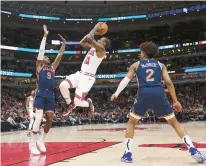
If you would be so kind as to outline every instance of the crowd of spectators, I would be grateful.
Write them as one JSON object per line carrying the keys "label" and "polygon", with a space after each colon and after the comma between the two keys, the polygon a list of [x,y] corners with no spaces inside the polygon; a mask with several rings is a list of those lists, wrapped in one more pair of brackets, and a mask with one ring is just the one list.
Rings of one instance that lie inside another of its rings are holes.
{"label": "crowd of spectators", "polygon": [[[56,110],[54,118],[54,126],[73,125],[79,125],[93,123],[123,123],[127,122],[129,116],[129,112],[134,101],[136,90],[133,88],[125,90],[121,95],[118,100],[114,103],[110,102],[110,97],[114,90],[115,89],[93,89],[89,94],[93,101],[95,108],[95,114],[90,120],[87,115],[88,113],[87,108],[77,108],[67,117],[63,117],[62,112],[68,107],[60,94],[59,90],[55,90],[56,98]],[[27,129],[28,123],[28,114],[25,108],[25,100],[31,90],[31,89],[10,88],[6,86],[2,87],[1,122],[3,123],[7,123],[12,126],[11,129]],[[206,88],[206,84],[197,84],[176,85],[177,95],[179,99],[183,106],[182,112],[176,114],[178,119],[184,121],[189,121],[206,120],[206,95],[203,89]],[[144,121],[160,121],[156,116],[155,118],[154,110],[150,109],[143,120]],[[74,94],[72,90],[72,98]]]}

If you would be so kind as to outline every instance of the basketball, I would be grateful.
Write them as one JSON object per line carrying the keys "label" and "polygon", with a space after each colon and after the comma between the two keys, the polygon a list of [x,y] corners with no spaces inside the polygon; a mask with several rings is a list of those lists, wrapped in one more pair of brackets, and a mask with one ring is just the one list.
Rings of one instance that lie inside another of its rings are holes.
{"label": "basketball", "polygon": [[100,29],[98,31],[99,35],[103,35],[104,34],[108,31],[108,27],[106,23],[101,23]]}

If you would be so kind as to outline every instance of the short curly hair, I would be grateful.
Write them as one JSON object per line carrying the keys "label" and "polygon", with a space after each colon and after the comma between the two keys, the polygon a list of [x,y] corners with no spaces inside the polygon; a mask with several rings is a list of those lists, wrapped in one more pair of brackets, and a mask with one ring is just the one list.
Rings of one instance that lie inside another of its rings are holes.
{"label": "short curly hair", "polygon": [[143,53],[144,51],[144,53],[148,58],[152,59],[158,52],[158,48],[156,44],[151,41],[147,42],[145,42],[140,45],[140,49]]}

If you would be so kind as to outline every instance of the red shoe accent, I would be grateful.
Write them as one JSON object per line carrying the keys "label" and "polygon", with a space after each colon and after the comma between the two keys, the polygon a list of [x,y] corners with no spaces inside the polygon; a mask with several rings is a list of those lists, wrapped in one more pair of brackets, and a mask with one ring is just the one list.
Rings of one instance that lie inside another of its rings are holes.
{"label": "red shoe accent", "polygon": [[69,115],[76,106],[75,104],[70,104],[69,108],[63,112],[63,116],[66,117],[64,116],[69,116]]}

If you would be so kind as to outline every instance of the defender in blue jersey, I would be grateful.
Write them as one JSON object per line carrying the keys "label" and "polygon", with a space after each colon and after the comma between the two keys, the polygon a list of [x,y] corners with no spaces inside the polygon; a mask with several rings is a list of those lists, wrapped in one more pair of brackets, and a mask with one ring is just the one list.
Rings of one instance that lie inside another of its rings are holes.
{"label": "defender in blue jersey", "polygon": [[[51,127],[52,123],[52,121],[55,109],[55,98],[54,94],[55,76],[55,72],[59,64],[64,53],[65,48],[66,44],[66,40],[60,35],[59,35],[62,40],[63,43],[55,60],[52,64],[47,56],[43,56],[45,52],[46,38],[48,34],[47,26],[45,25],[43,26],[44,32],[44,36],[41,43],[39,53],[37,59],[36,65],[37,85],[36,93],[34,101],[35,113],[35,119],[33,127],[33,132],[29,146],[30,149],[32,154],[36,155],[40,154],[39,150],[42,152],[46,152],[45,142],[45,138]],[[44,129],[44,133],[40,136],[37,134],[40,128],[40,125],[44,114],[45,114],[46,122]],[[37,148],[38,145],[38,150]]]}
{"label": "defender in blue jersey", "polygon": [[117,91],[111,96],[111,101],[115,100],[123,89],[128,85],[129,81],[133,78],[134,74],[136,74],[137,81],[139,85],[139,89],[131,112],[125,136],[126,137],[125,142],[125,148],[126,146],[125,152],[122,157],[120,161],[127,162],[133,162],[131,149],[132,145],[132,140],[134,136],[135,125],[137,124],[140,119],[144,116],[146,112],[149,108],[153,108],[156,114],[160,118],[165,118],[170,125],[174,128],[176,132],[186,145],[187,146],[192,157],[196,159],[198,163],[199,162],[204,162],[206,159],[194,146],[190,138],[186,133],[177,120],[170,104],[167,99],[165,95],[163,86],[161,81],[164,80],[173,101],[173,108],[177,111],[181,111],[182,107],[180,103],[178,102],[174,86],[169,76],[165,65],[152,58],[159,52],[157,46],[152,42],[145,42],[140,45],[141,54],[140,57],[141,60],[131,65],[126,77],[122,80],[118,87]]}

